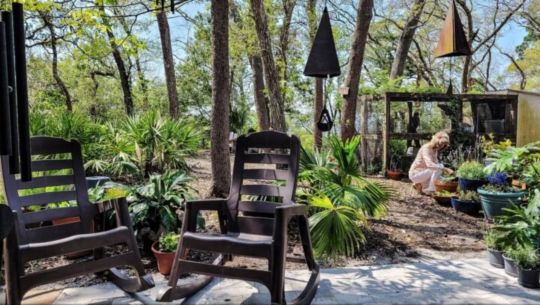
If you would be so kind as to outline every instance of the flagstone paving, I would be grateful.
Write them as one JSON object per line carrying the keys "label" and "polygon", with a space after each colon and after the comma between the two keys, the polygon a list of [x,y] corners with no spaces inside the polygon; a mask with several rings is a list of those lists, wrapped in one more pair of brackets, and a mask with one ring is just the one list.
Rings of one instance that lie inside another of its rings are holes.
{"label": "flagstone paving", "polygon": [[[458,260],[421,260],[414,263],[329,269],[322,270],[320,287],[313,304],[536,304],[540,303],[540,290],[522,288],[513,277],[507,276],[502,269],[492,268],[482,257]],[[155,275],[156,287],[150,290],[129,296],[111,284],[104,284],[83,288],[70,288],[59,291],[48,292],[37,290],[31,291],[23,304],[107,304],[115,305],[126,304],[156,304],[155,295],[160,288],[166,285],[165,279],[160,275]],[[262,285],[234,280],[215,279],[208,287],[189,299],[175,302],[177,304],[268,304],[270,300],[268,292]],[[305,284],[309,273],[302,271],[292,271],[287,273],[287,299],[293,299]]]}

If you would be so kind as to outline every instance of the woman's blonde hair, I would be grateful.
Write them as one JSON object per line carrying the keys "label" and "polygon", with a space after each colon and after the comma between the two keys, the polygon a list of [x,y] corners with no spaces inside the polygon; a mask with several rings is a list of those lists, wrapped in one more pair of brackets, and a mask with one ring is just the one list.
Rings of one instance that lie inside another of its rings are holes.
{"label": "woman's blonde hair", "polygon": [[447,147],[450,143],[450,139],[448,133],[444,132],[445,131],[441,131],[436,133],[432,136],[431,142],[430,140],[429,145],[432,149],[438,150]]}

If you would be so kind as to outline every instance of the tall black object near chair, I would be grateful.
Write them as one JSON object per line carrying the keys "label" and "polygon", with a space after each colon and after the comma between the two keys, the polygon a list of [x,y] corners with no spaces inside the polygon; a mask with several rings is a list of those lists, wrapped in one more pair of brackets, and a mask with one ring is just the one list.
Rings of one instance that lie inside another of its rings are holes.
{"label": "tall black object near chair", "polygon": [[[322,78],[326,81],[327,78],[338,76],[341,74],[341,71],[332,32],[329,14],[326,6],[317,30],[317,32],[304,71],[304,75],[312,77]],[[323,110],[321,112],[319,120],[317,124],[318,129],[324,132],[330,131],[333,126],[333,120],[327,108],[327,98],[325,94]]]}
{"label": "tall black object near chair", "polygon": [[1,12],[2,19],[0,23],[0,64],[2,68],[0,75],[0,155],[9,156],[10,168],[10,174],[20,173],[22,182],[32,180],[29,119],[26,63],[25,28],[23,4],[13,3],[11,12]]}

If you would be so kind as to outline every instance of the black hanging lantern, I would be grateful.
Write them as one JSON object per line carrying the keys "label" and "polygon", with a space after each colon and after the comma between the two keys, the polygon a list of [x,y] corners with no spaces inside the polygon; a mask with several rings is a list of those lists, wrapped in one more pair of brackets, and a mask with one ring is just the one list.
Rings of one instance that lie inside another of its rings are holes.
{"label": "black hanging lantern", "polygon": [[325,6],[323,13],[308,59],[307,63],[304,70],[304,75],[314,77],[325,78],[339,76],[341,72],[334,41],[332,31],[330,20],[327,8]]}
{"label": "black hanging lantern", "polygon": [[329,112],[327,108],[325,106],[324,108],[321,112],[321,113],[318,123],[317,121],[317,126],[319,130],[325,132],[330,131],[333,126],[333,121]]}
{"label": "black hanging lantern", "polygon": [[[315,37],[304,71],[304,75],[312,77],[324,78],[325,79],[332,77],[339,76],[341,72],[331,26],[330,19],[327,7],[325,7]],[[330,113],[327,108],[327,99],[325,94],[324,106],[317,123],[317,128],[321,131],[325,132],[330,131],[333,126],[333,121]]]}

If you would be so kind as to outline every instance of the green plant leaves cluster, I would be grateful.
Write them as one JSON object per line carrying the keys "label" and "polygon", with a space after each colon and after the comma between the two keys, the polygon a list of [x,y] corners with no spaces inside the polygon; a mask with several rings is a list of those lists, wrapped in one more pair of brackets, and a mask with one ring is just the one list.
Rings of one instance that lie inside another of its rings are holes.
{"label": "green plant leaves cluster", "polygon": [[360,163],[356,154],[361,138],[356,137],[344,142],[335,137],[328,139],[329,149],[318,152],[303,149],[300,158],[301,170],[300,179],[303,183],[304,198],[307,203],[314,208],[314,213],[309,219],[314,248],[316,255],[334,258],[342,255],[353,256],[359,252],[366,239],[364,232],[367,227],[367,218],[383,216],[387,209],[386,203],[390,196],[390,192],[381,186],[362,177],[360,169]]}

